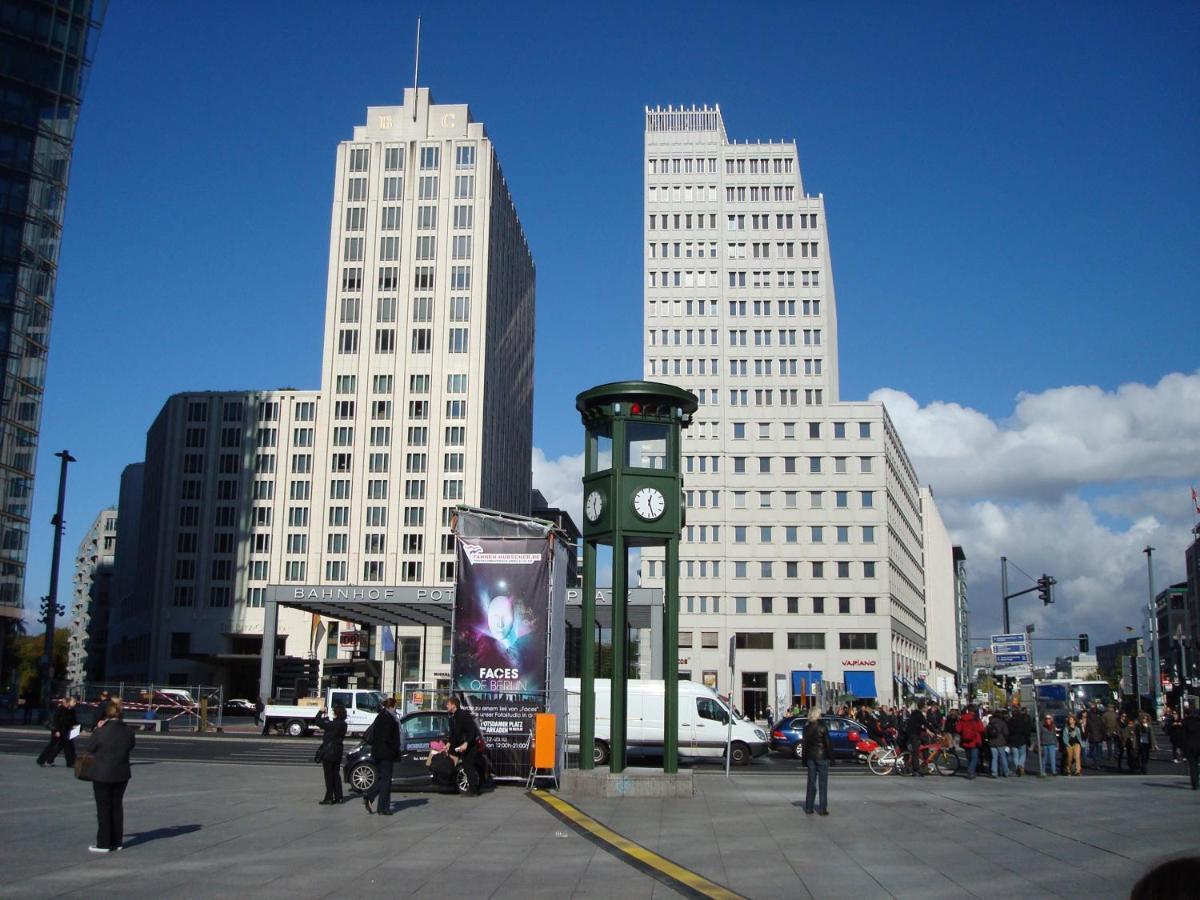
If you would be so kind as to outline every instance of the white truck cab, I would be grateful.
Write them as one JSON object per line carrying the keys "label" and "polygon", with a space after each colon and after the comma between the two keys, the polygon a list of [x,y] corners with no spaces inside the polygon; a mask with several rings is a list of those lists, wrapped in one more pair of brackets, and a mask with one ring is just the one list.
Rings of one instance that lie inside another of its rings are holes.
{"label": "white truck cab", "polygon": [[[694,682],[678,682],[679,700],[678,743],[680,758],[724,759],[729,729],[729,709],[712,688]],[[631,756],[640,753],[661,754],[664,741],[664,681],[634,679],[627,682],[627,751]],[[769,749],[766,734],[756,725],[734,716],[729,758],[732,764],[745,765],[754,757],[765,755]],[[611,685],[609,679],[596,679],[595,761],[597,765],[607,764],[609,758]],[[567,746],[577,748],[579,743],[579,712],[580,678],[566,678],[565,685],[568,697]]]}

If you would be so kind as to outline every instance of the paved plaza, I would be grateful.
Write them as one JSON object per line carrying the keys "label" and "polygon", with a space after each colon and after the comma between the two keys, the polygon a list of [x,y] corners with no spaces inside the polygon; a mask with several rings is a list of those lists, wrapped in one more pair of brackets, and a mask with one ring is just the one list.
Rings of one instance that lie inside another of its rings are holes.
{"label": "paved plaza", "polygon": [[[368,817],[357,800],[335,808],[318,807],[322,781],[317,767],[139,760],[126,800],[126,851],[106,857],[86,852],[95,830],[91,790],[62,766],[38,770],[30,756],[0,753],[0,778],[7,787],[0,802],[0,897],[70,896],[211,897],[241,891],[267,897],[379,896],[468,897],[673,897],[681,892],[566,826],[518,787],[502,786],[477,798],[415,792],[394,794],[396,816]],[[745,897],[1052,897],[1057,896],[1124,897],[1145,868],[1164,857],[1200,851],[1200,798],[1180,775],[967,781],[962,778],[834,778],[830,817],[806,816],[798,805],[804,782],[799,776],[750,774],[696,777],[697,795],[688,800],[577,799],[576,807],[625,837]]]}

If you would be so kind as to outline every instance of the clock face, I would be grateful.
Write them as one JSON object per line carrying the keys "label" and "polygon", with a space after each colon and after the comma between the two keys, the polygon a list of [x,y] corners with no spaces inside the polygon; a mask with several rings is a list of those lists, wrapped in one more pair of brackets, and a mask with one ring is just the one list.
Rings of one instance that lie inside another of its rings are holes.
{"label": "clock face", "polygon": [[589,522],[593,522],[597,521],[603,511],[604,503],[602,494],[594,489],[587,497],[585,505],[585,514]]}
{"label": "clock face", "polygon": [[646,520],[655,520],[661,517],[665,511],[665,498],[659,490],[651,487],[644,487],[637,491],[633,499],[634,510],[639,517]]}

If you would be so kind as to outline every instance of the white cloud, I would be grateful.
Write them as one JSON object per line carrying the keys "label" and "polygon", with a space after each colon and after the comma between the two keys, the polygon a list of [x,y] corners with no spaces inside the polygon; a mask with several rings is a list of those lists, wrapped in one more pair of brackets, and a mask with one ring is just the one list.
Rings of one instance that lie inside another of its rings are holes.
{"label": "white cloud", "polygon": [[942,495],[1052,499],[1086,485],[1112,485],[1132,480],[1196,478],[1200,464],[1200,372],[1167,374],[1156,385],[1126,384],[1111,392],[1092,386],[1070,386],[1019,396],[1011,419],[995,421],[979,411],[953,403],[936,401],[922,407],[908,394],[887,387],[871,393],[871,400],[884,401],[920,477]]}
{"label": "white cloud", "polygon": [[569,513],[577,525],[581,523],[582,495],[583,454],[561,456],[553,460],[548,459],[540,448],[534,446],[532,462],[532,486],[541,491],[550,507],[563,509]]}

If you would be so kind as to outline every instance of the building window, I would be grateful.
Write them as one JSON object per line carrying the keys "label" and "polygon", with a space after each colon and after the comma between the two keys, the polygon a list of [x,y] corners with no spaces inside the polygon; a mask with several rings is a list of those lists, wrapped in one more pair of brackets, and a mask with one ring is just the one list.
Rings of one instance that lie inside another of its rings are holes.
{"label": "building window", "polygon": [[877,650],[877,634],[872,632],[843,632],[839,634],[839,648],[843,650],[856,649]]}
{"label": "building window", "polygon": [[735,649],[773,650],[773,632],[736,632],[735,637]]}
{"label": "building window", "polygon": [[787,645],[789,650],[825,650],[825,634],[821,632],[788,632],[787,637]]}

